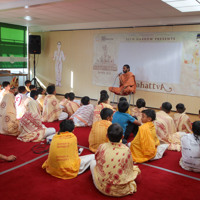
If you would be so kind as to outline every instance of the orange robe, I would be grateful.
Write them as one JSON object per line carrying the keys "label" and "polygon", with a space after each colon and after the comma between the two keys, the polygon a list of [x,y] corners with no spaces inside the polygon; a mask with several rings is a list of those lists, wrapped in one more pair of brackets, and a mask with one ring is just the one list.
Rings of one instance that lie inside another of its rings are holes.
{"label": "orange robe", "polygon": [[2,99],[0,106],[0,134],[10,135],[15,136],[19,135],[20,131],[19,130],[19,122],[16,118],[16,117],[15,98],[13,94],[9,92],[7,94],[6,93]]}
{"label": "orange robe", "polygon": [[100,120],[102,121],[98,121],[94,123],[93,122],[92,128],[89,135],[89,149],[93,152],[95,153],[97,150],[100,144],[102,144],[106,142],[108,142],[107,134],[107,130],[108,128],[112,123],[112,122],[105,120]]}
{"label": "orange robe", "polygon": [[134,162],[141,163],[149,160],[155,157],[155,156],[157,152],[157,147],[160,143],[158,138],[157,138],[155,126],[154,126],[153,122],[149,122],[145,123],[141,126],[140,126],[137,134],[133,141],[131,143],[130,148],[132,156]]}
{"label": "orange robe", "polygon": [[101,120],[101,118],[100,113],[103,108],[109,108],[113,110],[114,110],[112,106],[109,104],[103,103],[98,104],[100,105],[95,106],[93,118],[93,123]]}
{"label": "orange robe", "polygon": [[176,128],[177,133],[178,132],[181,132],[192,133],[192,124],[190,120],[189,116],[184,113],[175,113],[173,117]]}
{"label": "orange robe", "polygon": [[53,138],[50,145],[49,154],[47,159],[42,166],[43,169],[47,169],[45,171],[53,176],[63,179],[70,179],[75,178],[78,174],[80,166],[80,159],[78,153],[77,140],[76,136],[72,133],[68,132],[61,132],[60,134],[56,134]]}
{"label": "orange robe", "polygon": [[109,87],[109,91],[114,93],[118,95],[127,95],[131,93],[135,93],[136,89],[136,84],[135,77],[132,72],[128,72],[123,74],[119,76],[120,83],[120,87]]}
{"label": "orange robe", "polygon": [[56,120],[58,120],[59,117],[62,111],[59,105],[59,102],[55,96],[56,95],[46,95],[44,102],[42,117],[42,121],[45,122],[52,122]]}

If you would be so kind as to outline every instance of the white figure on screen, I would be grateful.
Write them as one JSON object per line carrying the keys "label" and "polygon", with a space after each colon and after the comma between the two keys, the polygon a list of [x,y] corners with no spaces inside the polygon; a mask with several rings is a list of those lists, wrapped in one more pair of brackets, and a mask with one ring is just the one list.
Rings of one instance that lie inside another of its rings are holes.
{"label": "white figure on screen", "polygon": [[62,64],[63,66],[62,62],[65,61],[66,57],[64,55],[63,51],[61,49],[61,42],[59,42],[61,41],[57,42],[57,50],[54,51],[54,56],[53,60],[55,60],[55,65],[56,81],[56,86],[61,86],[62,74]]}

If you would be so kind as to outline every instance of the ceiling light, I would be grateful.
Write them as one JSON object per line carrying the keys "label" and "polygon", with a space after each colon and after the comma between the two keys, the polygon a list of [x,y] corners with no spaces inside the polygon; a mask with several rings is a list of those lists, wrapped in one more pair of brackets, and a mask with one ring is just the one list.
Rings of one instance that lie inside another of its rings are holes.
{"label": "ceiling light", "polygon": [[31,21],[32,19],[32,17],[30,16],[25,16],[24,19],[28,21]]}
{"label": "ceiling light", "polygon": [[27,5],[25,5],[24,8],[27,9],[30,7]]}
{"label": "ceiling light", "polygon": [[182,12],[193,12],[200,11],[200,1],[196,0],[162,0],[162,1],[171,6]]}

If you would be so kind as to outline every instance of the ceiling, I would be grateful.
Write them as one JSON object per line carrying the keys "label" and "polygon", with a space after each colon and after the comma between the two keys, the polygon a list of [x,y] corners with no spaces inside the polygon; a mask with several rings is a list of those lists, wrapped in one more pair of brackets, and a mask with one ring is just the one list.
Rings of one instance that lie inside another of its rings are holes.
{"label": "ceiling", "polygon": [[[101,28],[131,27],[146,26],[172,25],[179,24],[200,24],[200,12],[196,12],[182,13],[166,4],[160,0],[65,0],[57,2],[38,5],[30,6],[27,10],[23,7],[16,7],[17,3],[26,4],[27,1],[32,2],[44,2],[44,0],[0,0],[0,22],[29,26],[31,31],[40,31],[63,30],[88,29]],[[33,18],[31,21],[26,21],[23,17],[27,15]],[[2,9],[5,4],[9,7]]]}

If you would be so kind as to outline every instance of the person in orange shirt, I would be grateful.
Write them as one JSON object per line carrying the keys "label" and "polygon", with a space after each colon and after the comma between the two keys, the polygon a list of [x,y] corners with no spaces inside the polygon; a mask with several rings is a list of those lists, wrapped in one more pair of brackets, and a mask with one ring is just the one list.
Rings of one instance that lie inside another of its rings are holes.
{"label": "person in orange shirt", "polygon": [[94,123],[93,124],[91,131],[89,135],[89,149],[93,152],[95,153],[97,150],[100,144],[102,144],[106,142],[108,142],[107,134],[107,130],[108,128],[112,123],[113,110],[109,108],[103,108],[100,113],[101,119],[103,119]]}
{"label": "person in orange shirt", "polygon": [[132,141],[130,145],[130,148],[132,156],[134,162],[141,163],[149,160],[155,157],[157,152],[157,146],[160,145],[159,139],[158,138],[156,134],[156,130],[154,125],[152,121],[154,121],[156,117],[155,111],[150,109],[148,109],[142,111],[142,119],[141,119],[143,124],[140,126],[138,132],[136,136]]}
{"label": "person in orange shirt", "polygon": [[135,93],[136,89],[136,84],[135,77],[131,71],[130,73],[130,66],[126,64],[126,65],[123,66],[123,73],[125,74],[119,74],[120,87],[109,87],[109,91],[114,93],[118,95],[127,95],[131,93]]}
{"label": "person in orange shirt", "polygon": [[65,120],[60,123],[60,130],[53,138],[50,145],[49,154],[47,160],[43,163],[42,168],[45,169],[47,173],[58,178],[65,179],[70,179],[74,178],[79,174],[83,173],[89,166],[92,159],[93,161],[94,157],[94,154],[79,157],[78,152],[77,140],[76,136],[72,133],[75,127],[74,122],[71,120]]}

